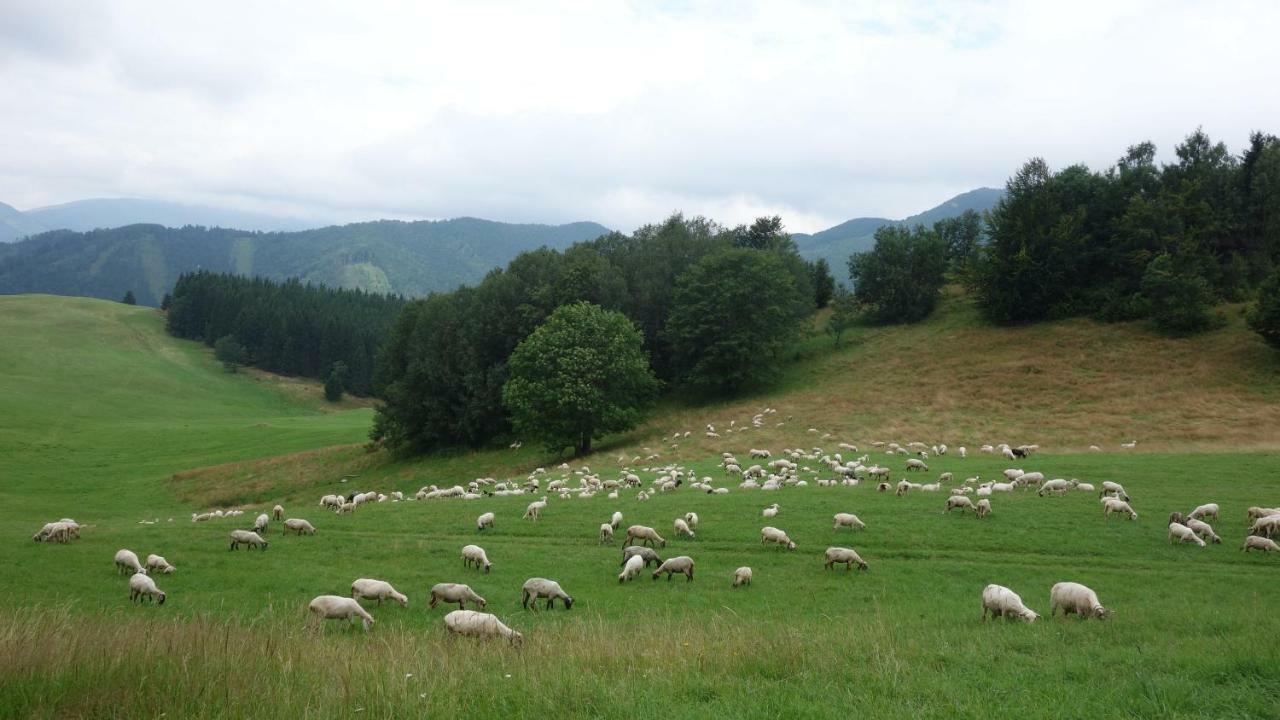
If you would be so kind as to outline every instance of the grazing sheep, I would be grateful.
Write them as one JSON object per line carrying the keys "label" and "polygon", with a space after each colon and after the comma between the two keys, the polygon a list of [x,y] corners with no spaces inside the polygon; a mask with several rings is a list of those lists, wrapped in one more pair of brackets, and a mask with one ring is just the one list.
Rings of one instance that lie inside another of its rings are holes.
{"label": "grazing sheep", "polygon": [[1187,517],[1199,520],[1202,520],[1208,517],[1212,517],[1216,520],[1219,515],[1219,505],[1215,503],[1209,503],[1197,507],[1189,513]]}
{"label": "grazing sheep", "polygon": [[623,514],[619,511],[615,511],[612,515],[610,523],[611,527],[616,530],[620,524],[623,520]]}
{"label": "grazing sheep", "polygon": [[691,582],[694,578],[694,562],[689,556],[678,556],[665,560],[652,574],[652,579],[656,580],[661,573],[666,572],[668,582],[674,573],[680,573],[685,574],[687,578],[686,582]]}
{"label": "grazing sheep", "polygon": [[856,515],[848,513],[838,513],[834,515],[834,523],[833,530],[837,530],[842,527],[849,527],[852,529],[865,529],[865,525]]}
{"label": "grazing sheep", "polygon": [[978,518],[984,518],[991,514],[992,510],[990,499],[983,498],[976,503],[975,510]]}
{"label": "grazing sheep", "polygon": [[147,558],[146,565],[149,572],[159,571],[164,574],[171,574],[177,569],[169,563],[165,558],[156,554],[149,554]]}
{"label": "grazing sheep", "polygon": [[829,570],[833,568],[834,564],[842,563],[846,565],[846,571],[850,571],[854,564],[857,564],[860,570],[868,570],[868,565],[853,549],[840,547],[828,547],[824,554],[824,568]]}
{"label": "grazing sheep", "polygon": [[1136,520],[1138,515],[1127,502],[1116,498],[1109,497],[1104,499],[1103,509],[1104,513],[1104,517],[1109,517],[1113,513],[1127,514],[1131,520]]}
{"label": "grazing sheep", "polygon": [[375,622],[374,618],[355,600],[351,598],[332,595],[321,595],[313,599],[308,606],[313,626],[318,626],[322,619],[349,620],[358,616],[362,621],[363,629],[367,632]]}
{"label": "grazing sheep", "polygon": [[911,458],[906,461],[906,471],[928,471],[928,465],[920,459]]}
{"label": "grazing sheep", "polygon": [[751,583],[753,576],[753,572],[751,568],[747,566],[743,566],[734,571],[732,582],[732,587],[736,588]]}
{"label": "grazing sheep", "polygon": [[241,544],[248,545],[249,548],[254,549],[266,550],[268,546],[268,542],[255,532],[240,530],[235,530],[230,533],[230,550],[237,550]]}
{"label": "grazing sheep", "polygon": [[1102,484],[1102,490],[1099,497],[1113,496],[1128,502],[1130,499],[1122,485],[1111,481],[1104,481]]}
{"label": "grazing sheep", "polygon": [[684,517],[684,519],[691,529],[696,529],[699,523],[699,517],[696,512],[688,512]]}
{"label": "grazing sheep", "polygon": [[1185,524],[1186,517],[1180,512],[1176,511],[1170,513],[1168,520],[1168,524]]}
{"label": "grazing sheep", "polygon": [[140,562],[137,555],[133,551],[126,549],[121,549],[115,554],[114,561],[119,574],[131,574],[140,573],[145,574],[147,571]]}
{"label": "grazing sheep", "polygon": [[1280,532],[1280,515],[1269,515],[1258,518],[1250,528],[1249,535],[1256,535],[1270,538]]}
{"label": "grazing sheep", "polygon": [[129,581],[130,595],[130,601],[139,601],[144,597],[156,604],[163,605],[166,599],[166,594],[157,587],[153,579],[144,573],[139,572],[131,576]]}
{"label": "grazing sheep", "polygon": [[613,526],[609,523],[602,523],[599,528],[599,543],[601,544],[610,543],[611,544],[613,540]]}
{"label": "grazing sheep", "polygon": [[957,508],[962,510],[962,514],[965,509],[970,509],[976,512],[976,508],[971,500],[967,496],[961,495],[952,495],[947,498],[945,505],[944,514],[949,513]]}
{"label": "grazing sheep", "polygon": [[1188,527],[1179,523],[1170,523],[1168,527],[1168,538],[1171,542],[1176,539],[1181,542],[1191,542],[1196,544],[1202,548],[1206,546],[1205,542],[1201,539]]}
{"label": "grazing sheep", "polygon": [[759,449],[751,449],[749,452],[749,456],[754,459],[762,459],[771,457],[771,452],[769,450]]}
{"label": "grazing sheep", "polygon": [[638,539],[643,543],[651,544],[656,542],[661,547],[665,547],[666,541],[651,527],[639,525],[633,525],[628,528],[624,542],[624,546],[629,546],[633,539]]}
{"label": "grazing sheep", "polygon": [[1060,495],[1065,494],[1071,487],[1071,483],[1064,479],[1053,479],[1043,483],[1037,492],[1038,495],[1042,497],[1049,493]]}
{"label": "grazing sheep", "polygon": [[407,596],[399,592],[388,582],[374,579],[361,578],[353,582],[351,586],[351,597],[356,600],[368,598],[377,600],[378,606],[382,605],[384,599],[392,599],[399,603],[402,607],[407,606],[408,602]]}
{"label": "grazing sheep", "polygon": [[290,518],[283,521],[282,534],[287,534],[287,531],[291,530],[295,531],[297,535],[315,535],[316,529],[307,520],[299,518]]}
{"label": "grazing sheep", "polygon": [[337,508],[337,514],[349,514],[354,513],[359,503],[353,502],[344,502]]}
{"label": "grazing sheep", "polygon": [[1183,523],[1202,538],[1210,541],[1216,544],[1221,544],[1222,540],[1214,531],[1211,525],[1198,519],[1189,518]]}
{"label": "grazing sheep", "polygon": [[343,503],[343,499],[340,495],[330,494],[322,497],[318,506],[327,507],[340,508]]}
{"label": "grazing sheep", "polygon": [[510,644],[517,646],[521,645],[523,638],[522,634],[506,626],[494,615],[467,610],[456,610],[447,614],[444,619],[446,627],[450,632],[460,635],[478,637],[501,637],[507,639]]}
{"label": "grazing sheep", "polygon": [[494,512],[486,512],[477,517],[477,532],[483,531],[486,528],[493,528],[494,524],[495,516]]}
{"label": "grazing sheep", "polygon": [[628,580],[634,579],[646,565],[645,559],[640,554],[634,554],[624,560],[623,571],[619,574],[618,579],[620,584]]}
{"label": "grazing sheep", "polygon": [[486,574],[490,572],[491,568],[491,564],[485,552],[481,547],[474,545],[467,545],[462,548],[461,555],[465,568],[473,565],[478,569],[482,568]]}
{"label": "grazing sheep", "polygon": [[761,544],[768,542],[772,542],[785,547],[789,550],[796,550],[796,545],[787,535],[784,531],[771,526],[767,526],[761,529]]}
{"label": "grazing sheep", "polygon": [[662,560],[652,548],[641,546],[624,546],[623,551],[623,564],[625,564],[630,557],[639,556],[643,559],[645,567],[652,563],[656,565],[661,564]]}
{"label": "grazing sheep", "polygon": [[675,532],[678,535],[682,534],[686,535],[690,538],[694,538],[695,534],[686,521],[682,518],[676,518],[673,523]]}
{"label": "grazing sheep", "polygon": [[540,500],[530,503],[527,507],[522,519],[530,519],[536,522],[539,519],[541,510],[545,508],[547,504],[547,497],[543,496]]}
{"label": "grazing sheep", "polygon": [[263,513],[257,517],[251,531],[257,533],[265,533],[268,528],[269,518],[267,514]]}
{"label": "grazing sheep", "polygon": [[1086,586],[1072,582],[1059,582],[1052,586],[1050,595],[1051,617],[1056,615],[1060,608],[1064,616],[1075,613],[1083,619],[1092,618],[1104,619],[1111,613],[1101,605],[1095,592]]}
{"label": "grazing sheep", "polygon": [[1247,523],[1251,523],[1259,518],[1274,515],[1280,514],[1280,508],[1266,508],[1254,506],[1247,509]]}
{"label": "grazing sheep", "polygon": [[775,517],[778,513],[779,509],[779,505],[777,503],[773,503],[768,507],[762,510],[762,516],[766,518],[771,518]]}
{"label": "grazing sheep", "polygon": [[1023,619],[1029,623],[1035,621],[1039,616],[1033,611],[1026,607],[1019,595],[1008,588],[994,584],[990,584],[983,589],[982,600],[983,609],[982,618],[985,622],[989,611],[992,618],[1001,617],[1015,617]]}
{"label": "grazing sheep", "polygon": [[1268,538],[1252,535],[1245,537],[1245,541],[1241,548],[1241,552],[1247,552],[1251,550],[1260,550],[1266,552],[1280,552],[1280,546],[1275,541]]}
{"label": "grazing sheep", "polygon": [[536,610],[536,599],[547,598],[546,609],[553,609],[555,599],[560,599],[566,610],[571,609],[574,601],[572,597],[565,593],[557,582],[543,578],[534,577],[527,580],[522,587],[522,607],[528,609],[529,604],[532,600]]}
{"label": "grazing sheep", "polygon": [[282,521],[284,518],[284,509],[281,504],[276,504],[273,509],[272,514],[274,520],[278,521]]}
{"label": "grazing sheep", "polygon": [[33,540],[37,542],[54,541],[61,543],[66,543],[71,535],[70,530],[70,526],[66,523],[59,521],[60,522],[47,523],[33,536]]}
{"label": "grazing sheep", "polygon": [[439,602],[458,603],[460,609],[465,609],[466,602],[470,601],[478,605],[482,611],[487,605],[486,600],[474,592],[468,585],[459,583],[439,583],[431,587],[429,609],[434,609]]}

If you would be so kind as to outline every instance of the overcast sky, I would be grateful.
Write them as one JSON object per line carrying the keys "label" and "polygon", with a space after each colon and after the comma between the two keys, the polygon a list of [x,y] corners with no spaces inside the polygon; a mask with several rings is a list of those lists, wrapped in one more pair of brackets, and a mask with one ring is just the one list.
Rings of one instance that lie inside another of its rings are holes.
{"label": "overcast sky", "polygon": [[1280,132],[1280,2],[788,2],[380,2],[0,0],[0,200],[22,209],[92,197],[145,197],[333,220],[473,216],[520,222],[594,220],[627,231],[678,210],[734,224],[777,212],[792,231],[816,231],[857,215],[907,216],[976,186],[1000,186],[1022,161],[1040,154],[1055,168],[1078,161],[1106,168],[1133,142],[1151,139],[1167,160],[1174,144],[1198,125],[1238,153],[1252,129]]}

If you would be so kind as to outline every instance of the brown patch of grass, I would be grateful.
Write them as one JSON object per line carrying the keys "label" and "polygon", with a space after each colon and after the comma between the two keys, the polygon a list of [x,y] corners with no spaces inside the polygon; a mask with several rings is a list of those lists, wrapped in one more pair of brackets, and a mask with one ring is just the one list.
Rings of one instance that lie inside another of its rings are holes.
{"label": "brown patch of grass", "polygon": [[295,400],[319,410],[330,412],[372,407],[377,404],[377,399],[360,397],[344,393],[339,402],[328,402],[324,396],[323,383],[314,379],[281,375],[252,367],[244,367],[239,370],[254,381],[275,391],[280,392]]}

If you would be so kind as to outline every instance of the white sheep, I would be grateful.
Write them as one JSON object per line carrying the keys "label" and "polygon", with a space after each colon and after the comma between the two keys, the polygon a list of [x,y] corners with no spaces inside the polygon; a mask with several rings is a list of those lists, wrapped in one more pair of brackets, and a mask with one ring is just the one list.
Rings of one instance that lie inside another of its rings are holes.
{"label": "white sheep", "polygon": [[484,550],[480,547],[476,545],[467,545],[462,548],[461,557],[466,567],[474,565],[478,569],[482,568],[486,574],[490,572],[491,568],[491,564]]}
{"label": "white sheep", "polygon": [[523,638],[522,634],[506,626],[494,615],[467,610],[456,610],[447,614],[444,619],[446,628],[453,633],[465,636],[482,637],[501,637],[507,639],[509,643],[516,646],[521,645]]}
{"label": "white sheep", "polygon": [[1062,610],[1064,616],[1071,614],[1076,614],[1085,619],[1090,618],[1097,618],[1102,619],[1109,616],[1110,611],[1101,605],[1095,592],[1086,586],[1072,582],[1059,582],[1052,586],[1050,595],[1051,617],[1056,615],[1058,610]]}
{"label": "white sheep", "polygon": [[1208,517],[1212,517],[1216,520],[1219,515],[1219,505],[1215,503],[1209,503],[1197,507],[1189,513],[1188,518],[1202,520]]}
{"label": "white sheep", "polygon": [[928,471],[928,465],[923,460],[912,458],[906,461],[906,471]]}
{"label": "white sheep", "polygon": [[477,517],[477,533],[487,528],[493,528],[494,524],[495,516],[494,512],[486,512]]}
{"label": "white sheep", "polygon": [[656,565],[661,564],[662,560],[653,549],[643,546],[623,546],[623,565],[633,556],[640,556],[647,567],[651,562]]}
{"label": "white sheep", "polygon": [[287,531],[292,530],[300,536],[304,534],[309,535],[314,535],[317,531],[310,522],[304,519],[298,518],[289,518],[284,521],[282,527],[282,534],[287,534]]}
{"label": "white sheep", "polygon": [[652,579],[656,580],[664,571],[667,575],[668,582],[674,573],[681,573],[687,576],[686,582],[691,582],[694,578],[694,562],[689,556],[678,556],[665,560],[652,574]]}
{"label": "white sheep", "polygon": [[1064,479],[1053,479],[1043,483],[1037,492],[1038,495],[1043,497],[1047,493],[1051,493],[1059,495],[1065,494],[1069,490],[1071,486],[1070,482]]}
{"label": "white sheep", "polygon": [[699,522],[699,517],[696,512],[689,512],[685,514],[684,519],[691,529],[697,529]]}
{"label": "white sheep", "polygon": [[983,608],[982,619],[986,620],[989,612],[992,617],[1015,617],[1023,619],[1028,622],[1034,622],[1039,616],[1033,611],[1026,607],[1019,595],[1008,588],[994,584],[990,584],[984,588],[982,595],[982,604]]}
{"label": "white sheep", "polygon": [[139,560],[138,556],[133,551],[126,549],[121,549],[115,554],[114,561],[119,574],[135,574],[137,573],[146,574],[146,570]]}
{"label": "white sheep", "polygon": [[248,545],[249,548],[254,549],[266,550],[268,546],[268,542],[255,532],[240,530],[235,530],[230,533],[230,550],[236,550],[242,544]]}
{"label": "white sheep", "polygon": [[1127,502],[1113,497],[1106,497],[1103,502],[1103,507],[1104,517],[1108,517],[1113,513],[1127,514],[1131,520],[1137,520],[1138,515]]}
{"label": "white sheep", "polygon": [[619,584],[637,577],[646,564],[644,556],[637,554],[628,557],[624,562],[623,569],[618,578]]}
{"label": "white sheep", "polygon": [[149,554],[146,561],[146,566],[149,572],[159,571],[164,574],[171,574],[177,569],[169,563],[165,558],[156,554]]}
{"label": "white sheep", "polygon": [[565,592],[557,582],[543,578],[536,577],[527,579],[522,586],[521,600],[522,606],[527,610],[531,601],[536,609],[536,599],[547,598],[547,609],[553,609],[555,599],[560,599],[566,610],[570,610],[575,600]]}
{"label": "white sheep", "polygon": [[961,495],[952,495],[947,498],[945,505],[944,514],[949,513],[957,508],[962,510],[962,514],[965,509],[970,509],[976,512],[976,508],[971,500],[967,496]]}
{"label": "white sheep", "polygon": [[284,520],[284,509],[281,504],[276,504],[273,509],[272,513],[273,517],[276,521],[280,521]]}
{"label": "white sheep", "polygon": [[268,528],[269,518],[267,514],[263,513],[258,515],[252,528],[252,531],[256,533],[265,533]]}
{"label": "white sheep", "polygon": [[166,599],[166,594],[157,587],[153,579],[144,573],[140,572],[131,576],[129,581],[130,595],[130,601],[139,601],[144,597],[159,605],[163,605]]}
{"label": "white sheep", "polygon": [[975,510],[978,518],[984,518],[991,514],[992,510],[990,499],[983,498],[976,503]]}
{"label": "white sheep", "polygon": [[665,547],[666,541],[651,527],[639,525],[633,525],[628,528],[623,544],[625,546],[630,546],[633,539],[639,539],[642,543],[651,544],[656,542],[661,547]]}
{"label": "white sheep", "polygon": [[774,527],[767,526],[761,529],[761,544],[768,542],[772,542],[785,547],[789,550],[796,550],[796,545],[787,535],[784,531]]}
{"label": "white sheep", "polygon": [[612,528],[616,530],[619,526],[623,519],[623,514],[619,511],[615,511],[611,517],[610,524]]}
{"label": "white sheep", "polygon": [[376,599],[380,607],[385,599],[393,599],[402,606],[408,606],[408,597],[397,591],[389,582],[373,579],[361,578],[352,583],[350,592],[352,599]]}
{"label": "white sheep", "polygon": [[460,609],[465,609],[465,605],[469,601],[478,605],[480,609],[484,610],[487,604],[486,600],[474,592],[468,585],[459,583],[438,583],[431,588],[430,595],[429,609],[434,609],[439,602],[458,603]]}
{"label": "white sheep", "polygon": [[1099,497],[1113,496],[1125,501],[1130,499],[1122,485],[1111,481],[1104,481],[1102,484],[1102,490]]}
{"label": "white sheep", "polygon": [[732,582],[732,587],[736,588],[751,583],[753,576],[753,572],[751,568],[747,566],[737,568],[734,572]]}
{"label": "white sheep", "polygon": [[1202,547],[1206,546],[1205,542],[1196,535],[1195,532],[1185,525],[1176,522],[1168,524],[1168,538],[1171,542],[1176,539],[1180,542],[1190,542]]}
{"label": "white sheep", "polygon": [[308,606],[313,626],[318,626],[322,619],[349,620],[358,616],[362,621],[363,629],[367,632],[376,621],[355,599],[333,595],[321,595],[313,599]]}
{"label": "white sheep", "polygon": [[530,519],[536,522],[539,519],[541,510],[547,506],[547,497],[543,496],[541,499],[533,502],[528,505],[522,519]]}
{"label": "white sheep", "polygon": [[848,527],[855,530],[860,529],[865,529],[865,525],[856,515],[849,513],[838,513],[834,515],[834,523],[833,530],[837,530],[843,527]]}
{"label": "white sheep", "polygon": [[853,549],[840,547],[828,547],[824,554],[824,568],[830,570],[835,564],[846,563],[846,571],[850,571],[854,564],[858,565],[860,570],[868,570],[868,565]]}
{"label": "white sheep", "polygon": [[1189,518],[1185,520],[1184,524],[1202,538],[1211,541],[1216,544],[1220,544],[1223,540],[1216,534],[1211,525],[1195,518]]}
{"label": "white sheep", "polygon": [[675,532],[678,535],[683,534],[691,538],[695,538],[695,534],[688,524],[683,518],[676,518],[673,523]]}
{"label": "white sheep", "polygon": [[1280,546],[1275,541],[1268,538],[1252,535],[1245,537],[1245,541],[1241,548],[1241,552],[1247,552],[1251,550],[1260,550],[1266,552],[1280,552]]}

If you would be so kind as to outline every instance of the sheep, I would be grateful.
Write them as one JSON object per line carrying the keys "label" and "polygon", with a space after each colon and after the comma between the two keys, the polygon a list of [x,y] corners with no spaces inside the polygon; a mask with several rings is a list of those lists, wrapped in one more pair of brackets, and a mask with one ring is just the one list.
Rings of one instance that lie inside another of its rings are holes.
{"label": "sheep", "polygon": [[291,530],[295,531],[297,535],[313,535],[317,532],[312,524],[305,519],[297,518],[289,518],[284,521],[282,527],[282,534],[287,534],[287,531]]}
{"label": "sheep", "polygon": [[267,550],[268,542],[255,532],[240,530],[235,530],[230,533],[230,550],[236,550],[242,544],[248,545],[249,548],[254,549]]}
{"label": "sheep", "polygon": [[699,518],[696,512],[688,512],[684,517],[684,519],[691,529],[696,529],[699,523]]}
{"label": "sheep", "polygon": [[761,529],[761,544],[768,542],[772,542],[785,547],[789,550],[796,550],[796,545],[787,535],[784,531],[771,526],[767,526]]}
{"label": "sheep", "polygon": [[1094,485],[1089,483],[1078,483],[1074,486],[1076,490],[1087,492],[1092,492],[1096,489]]}
{"label": "sheep", "polygon": [[494,524],[495,516],[494,512],[486,512],[477,517],[477,532],[483,531],[486,528],[493,528]]}
{"label": "sheep", "polygon": [[779,510],[779,506],[777,503],[773,503],[768,507],[762,510],[762,516],[766,518],[772,518],[776,516]]}
{"label": "sheep", "polygon": [[1188,518],[1183,524],[1188,527],[1203,539],[1209,540],[1216,544],[1221,544],[1222,540],[1214,531],[1211,525],[1200,520],[1192,518]]}
{"label": "sheep", "polygon": [[749,456],[754,459],[762,459],[771,457],[771,451],[764,449],[751,449],[749,452]]}
{"label": "sheep", "polygon": [[828,547],[824,554],[824,569],[832,569],[835,564],[842,563],[846,565],[846,571],[850,571],[854,564],[857,564],[860,570],[868,570],[868,565],[853,549],[840,547]]}
{"label": "sheep", "polygon": [[652,574],[652,579],[656,580],[662,572],[667,573],[667,580],[669,581],[674,573],[681,573],[685,574],[687,578],[686,582],[691,582],[694,578],[694,562],[689,556],[678,556],[665,560]]}
{"label": "sheep", "polygon": [[965,459],[967,456],[967,448],[963,446],[960,446],[957,451],[958,454],[961,459]]}
{"label": "sheep", "polygon": [[1177,511],[1174,511],[1169,514],[1168,523],[1171,524],[1177,523],[1180,524],[1185,524],[1186,517],[1182,513]]}
{"label": "sheep", "polygon": [[615,531],[619,526],[623,519],[623,514],[619,511],[615,511],[611,517],[610,524]]}
{"label": "sheep", "polygon": [[40,531],[33,536],[33,540],[38,542],[55,541],[59,543],[66,544],[71,537],[79,538],[78,526],[62,521],[52,523],[48,523],[43,526]]}
{"label": "sheep", "polygon": [[146,561],[146,566],[149,571],[158,571],[164,574],[171,574],[177,569],[169,563],[165,558],[156,554],[149,554]]}
{"label": "sheep", "polygon": [[434,609],[439,602],[458,603],[460,609],[465,609],[466,602],[470,601],[478,605],[482,611],[487,605],[486,600],[474,592],[468,585],[459,583],[439,583],[432,586],[430,593],[429,609]]}
{"label": "sheep", "polygon": [[1245,541],[1241,548],[1241,552],[1247,552],[1251,550],[1259,550],[1265,552],[1280,552],[1280,546],[1275,541],[1268,538],[1252,535],[1245,537]]}
{"label": "sheep", "polygon": [[252,531],[256,533],[265,533],[268,527],[269,519],[268,515],[264,513],[258,515],[252,528]]}
{"label": "sheep", "polygon": [[991,514],[992,510],[991,504],[989,499],[984,498],[979,500],[976,504],[975,508],[976,514],[978,518],[984,518]]}
{"label": "sheep", "polygon": [[336,508],[342,506],[343,500],[341,496],[333,494],[329,494],[322,497],[319,503],[319,506],[324,507],[334,507]]}
{"label": "sheep", "polygon": [[1130,499],[1122,485],[1111,481],[1104,481],[1102,484],[1103,489],[1098,497],[1114,496],[1126,502]]}
{"label": "sheep", "polygon": [[284,509],[281,504],[276,504],[273,509],[272,514],[274,520],[279,521],[284,520]]}
{"label": "sheep", "polygon": [[1114,498],[1105,498],[1103,507],[1104,517],[1108,517],[1113,513],[1119,513],[1129,515],[1130,520],[1137,520],[1138,515],[1127,502]]}
{"label": "sheep", "polygon": [[1075,613],[1083,619],[1093,618],[1104,619],[1110,615],[1110,611],[1101,605],[1095,592],[1086,586],[1073,582],[1059,582],[1052,586],[1050,595],[1051,617],[1056,615],[1060,608],[1064,616]]}
{"label": "sheep", "polygon": [[613,526],[609,523],[602,523],[599,527],[599,535],[598,533],[599,544],[612,543],[613,539]]}
{"label": "sheep", "polygon": [[536,577],[527,579],[522,587],[522,606],[527,610],[532,600],[536,610],[536,599],[547,598],[546,609],[553,609],[555,599],[560,599],[566,610],[571,609],[574,601],[572,597],[565,593],[557,582],[543,578]]}
{"label": "sheep", "polygon": [[133,551],[126,549],[121,549],[115,554],[114,561],[119,574],[132,574],[139,573],[146,574],[146,569],[140,562],[137,555]]}
{"label": "sheep", "polygon": [[860,529],[865,529],[865,525],[856,515],[848,513],[838,513],[834,515],[834,523],[833,530],[837,530],[843,527],[848,527],[855,530]]}
{"label": "sheep", "polygon": [[1170,523],[1168,527],[1168,538],[1171,542],[1176,539],[1181,542],[1191,542],[1196,544],[1202,548],[1206,546],[1205,542],[1201,539],[1188,527],[1179,523]]}
{"label": "sheep", "polygon": [[913,458],[906,461],[906,471],[928,471],[928,465],[922,460]]}
{"label": "sheep", "polygon": [[628,580],[634,579],[646,565],[645,559],[639,554],[629,556],[624,562],[623,571],[618,575],[618,580],[620,584]]}
{"label": "sheep", "polygon": [[656,565],[660,565],[662,560],[652,548],[641,546],[624,546],[623,551],[623,565],[633,556],[638,556],[642,558],[645,566],[648,566],[651,562]]}
{"label": "sheep", "polygon": [[1263,536],[1269,538],[1280,532],[1280,515],[1270,515],[1258,518],[1250,528],[1249,534]]}
{"label": "sheep", "polygon": [[962,510],[962,514],[965,509],[973,509],[976,513],[976,508],[971,500],[967,496],[959,495],[952,495],[947,498],[945,505],[944,514],[948,513],[958,508]]}
{"label": "sheep", "polygon": [[1051,493],[1060,495],[1064,494],[1069,490],[1071,486],[1070,482],[1064,479],[1053,479],[1043,483],[1037,492],[1038,495],[1042,497],[1047,493]]}
{"label": "sheep", "polygon": [[747,566],[743,566],[736,569],[733,574],[732,587],[736,588],[741,586],[750,584],[753,577],[753,572],[751,568]]}
{"label": "sheep", "polygon": [[659,547],[665,547],[666,541],[653,528],[640,525],[632,525],[627,530],[623,545],[628,547],[633,539],[639,539],[642,543],[651,544],[657,542]]}
{"label": "sheep", "polygon": [[1019,595],[1008,588],[994,584],[990,584],[984,588],[982,595],[982,620],[986,621],[989,612],[992,618],[1001,617],[1015,617],[1023,619],[1029,623],[1034,621],[1038,618],[1038,614],[1026,607]]}
{"label": "sheep", "polygon": [[313,626],[318,626],[321,620],[326,619],[349,620],[356,617],[361,619],[364,631],[368,632],[375,620],[355,599],[333,595],[321,595],[313,599],[309,604],[308,608]]}
{"label": "sheep", "polygon": [[345,502],[340,504],[337,510],[337,514],[349,514],[354,513],[359,504],[352,502]]}
{"label": "sheep", "polygon": [[352,598],[357,600],[368,598],[377,600],[378,606],[382,605],[384,599],[393,599],[403,607],[408,606],[408,597],[399,592],[388,582],[374,579],[361,578],[352,583],[350,593]]}
{"label": "sheep", "polygon": [[473,565],[478,569],[482,567],[486,574],[490,572],[491,568],[491,564],[485,552],[481,547],[474,545],[467,545],[462,548],[461,557],[466,567]]}
{"label": "sheep", "polygon": [[1252,523],[1259,518],[1274,515],[1280,514],[1280,508],[1266,508],[1254,506],[1248,509],[1246,514],[1248,523]]}
{"label": "sheep", "polygon": [[676,518],[673,523],[675,532],[678,535],[682,534],[686,535],[690,538],[694,538],[695,534],[686,521],[682,518]]}
{"label": "sheep", "polygon": [[166,594],[157,587],[153,579],[144,573],[140,572],[131,576],[129,581],[130,595],[130,600],[136,602],[141,601],[144,597],[149,599],[156,604],[163,605],[166,599]]}
{"label": "sheep", "polygon": [[1202,520],[1208,517],[1212,517],[1216,520],[1219,515],[1219,506],[1215,503],[1209,503],[1197,507],[1189,513],[1187,517],[1199,520]]}
{"label": "sheep", "polygon": [[511,645],[518,646],[522,644],[523,638],[522,634],[506,626],[494,615],[467,610],[456,610],[447,614],[444,619],[446,627],[449,631],[458,635],[480,637],[501,637],[507,639]]}
{"label": "sheep", "polygon": [[540,511],[546,507],[547,503],[547,497],[543,496],[540,500],[530,503],[527,507],[522,519],[530,519],[536,522],[540,515]]}

